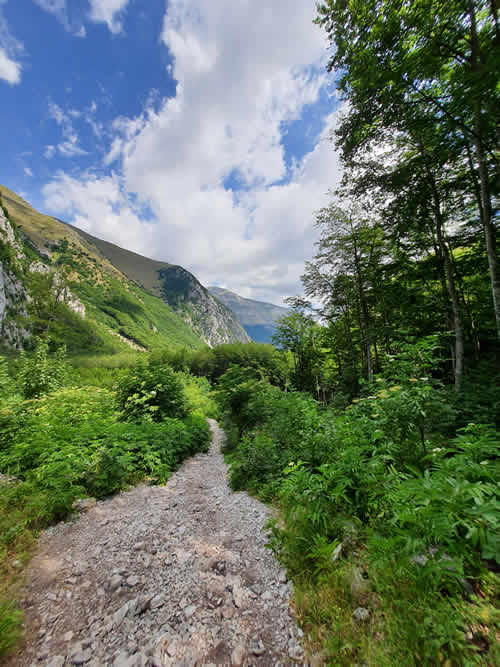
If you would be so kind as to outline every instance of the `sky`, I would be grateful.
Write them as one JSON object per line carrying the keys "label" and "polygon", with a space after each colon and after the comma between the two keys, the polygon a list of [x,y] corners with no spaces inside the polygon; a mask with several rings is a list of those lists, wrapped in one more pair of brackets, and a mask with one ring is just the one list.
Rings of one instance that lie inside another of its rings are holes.
{"label": "sky", "polygon": [[322,30],[314,24],[315,0],[35,0],[0,0],[0,182],[20,194],[39,210],[69,222],[94,235],[150,257],[181,265],[194,273],[203,284],[223,286],[243,296],[281,304],[284,297],[300,293],[304,262],[313,256],[316,234],[313,213],[327,203],[341,176],[340,162],[330,138],[340,110],[332,75],[326,72],[327,42]]}

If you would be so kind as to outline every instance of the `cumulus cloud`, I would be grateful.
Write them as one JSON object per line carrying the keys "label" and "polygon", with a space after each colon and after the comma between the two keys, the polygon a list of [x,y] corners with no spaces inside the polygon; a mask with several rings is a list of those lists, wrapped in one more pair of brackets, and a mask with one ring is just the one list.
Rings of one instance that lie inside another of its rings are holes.
{"label": "cumulus cloud", "polygon": [[86,28],[78,17],[70,17],[70,12],[68,7],[67,0],[33,0],[35,4],[39,6],[43,10],[53,15],[63,26],[66,30],[74,35],[74,36],[83,38],[86,37]]}
{"label": "cumulus cloud", "polygon": [[[56,213],[74,216],[74,222],[92,233],[148,255],[181,264],[195,273],[206,284],[221,283],[244,295],[280,302],[283,296],[297,292],[304,261],[312,254],[314,239],[313,212],[327,202],[327,191],[338,182],[340,166],[327,138],[336,119],[336,113],[327,116],[313,149],[290,168],[286,161],[283,140],[287,124],[302,118],[308,105],[315,104],[326,81],[324,71],[325,43],[320,29],[312,24],[315,11],[313,0],[296,0],[291,9],[289,0],[256,3],[252,0],[169,0],[161,36],[173,59],[172,74],[177,82],[176,96],[151,103],[138,118],[117,118],[113,126],[114,136],[105,162],[116,170],[117,176],[102,178],[88,174],[78,178],[61,173],[45,190],[48,206]],[[147,206],[149,215],[145,217],[137,201]]]}
{"label": "cumulus cloud", "polygon": [[141,208],[124,191],[119,178],[114,174],[101,178],[86,173],[82,178],[74,178],[60,171],[53,182],[46,185],[43,190],[46,205],[51,209],[70,218],[75,225],[88,232],[116,242],[118,238],[124,246],[131,249],[138,248],[149,249],[153,242],[153,227],[141,221]]}
{"label": "cumulus cloud", "polygon": [[32,171],[29,167],[25,167],[24,169],[24,173],[29,177],[31,177],[33,176],[33,172]]}
{"label": "cumulus cloud", "polygon": [[122,21],[124,12],[130,0],[90,0],[90,13],[89,15],[92,21],[105,23],[113,34],[117,34],[123,31],[123,25]]}
{"label": "cumulus cloud", "polygon": [[0,78],[10,84],[13,85],[19,84],[21,80],[22,67],[19,61],[19,57],[23,54],[24,48],[23,44],[14,37],[10,31],[7,21],[3,13],[2,6],[6,4],[6,0],[0,0]]}

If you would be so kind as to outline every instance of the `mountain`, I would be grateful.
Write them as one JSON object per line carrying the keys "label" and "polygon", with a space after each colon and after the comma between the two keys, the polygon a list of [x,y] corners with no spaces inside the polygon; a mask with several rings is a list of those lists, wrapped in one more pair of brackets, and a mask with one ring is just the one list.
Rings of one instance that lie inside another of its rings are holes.
{"label": "mountain", "polygon": [[[97,351],[108,352],[126,349],[152,349],[165,346],[198,348],[205,344],[213,345],[239,341],[247,343],[250,339],[232,312],[204,288],[193,275],[181,267],[147,258],[92,236],[55,218],[41,214],[8,188],[0,186],[0,330],[3,343],[11,347],[20,347],[28,336],[39,329],[50,328],[51,335],[65,340],[72,352]],[[57,315],[50,313],[49,301]]]}
{"label": "mountain", "polygon": [[244,298],[228,290],[218,287],[208,287],[209,291],[235,314],[249,336],[256,342],[270,342],[273,334],[276,328],[276,322],[283,316],[289,314],[290,310],[286,308],[272,304],[255,300]]}

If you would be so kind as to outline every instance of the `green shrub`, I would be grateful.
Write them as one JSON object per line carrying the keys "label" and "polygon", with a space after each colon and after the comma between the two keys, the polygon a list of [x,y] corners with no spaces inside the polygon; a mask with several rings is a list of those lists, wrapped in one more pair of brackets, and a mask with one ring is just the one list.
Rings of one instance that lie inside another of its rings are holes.
{"label": "green shrub", "polygon": [[[381,658],[391,664],[471,664],[476,661],[476,646],[467,638],[468,628],[482,623],[488,626],[478,634],[489,649],[488,658],[495,654],[493,635],[499,621],[493,609],[498,597],[498,575],[488,600],[482,584],[492,563],[500,563],[500,491],[500,439],[493,427],[472,423],[454,435],[457,405],[432,374],[433,347],[431,339],[420,346],[404,346],[401,363],[395,358],[388,369],[343,411],[324,410],[307,394],[280,391],[240,367],[231,369],[218,380],[217,397],[232,437],[229,455],[232,488],[249,490],[266,500],[279,499],[281,516],[271,524],[271,546],[300,583],[306,582],[321,598],[324,585],[333,599],[346,599],[344,587],[337,574],[350,568],[366,571],[372,589],[362,600],[377,617],[384,642],[363,642],[349,629],[352,613],[336,615],[333,608],[325,610],[343,626],[324,628],[324,633],[348,634],[349,654],[356,662],[369,661],[368,646],[380,646],[370,658],[376,665]],[[335,662],[339,648],[332,639],[332,655]],[[341,558],[335,562],[332,555],[341,544]],[[467,597],[481,589],[481,597]],[[353,608],[361,601],[353,596]]]}
{"label": "green shrub", "polygon": [[61,388],[66,382],[68,371],[66,360],[66,350],[64,346],[60,346],[54,355],[49,355],[49,341],[39,338],[36,342],[34,352],[29,355],[21,351],[18,378],[21,390],[25,399],[37,398],[45,394]]}
{"label": "green shrub", "polygon": [[118,408],[124,420],[146,420],[158,422],[166,418],[176,417],[181,418],[187,414],[187,406],[182,381],[170,367],[164,365],[139,363],[122,377],[121,377],[116,387],[116,399]]}
{"label": "green shrub", "polygon": [[198,414],[208,418],[217,418],[219,414],[218,406],[214,399],[210,384],[207,378],[203,377],[196,377],[184,372],[178,374],[183,383],[187,406],[190,413]]}

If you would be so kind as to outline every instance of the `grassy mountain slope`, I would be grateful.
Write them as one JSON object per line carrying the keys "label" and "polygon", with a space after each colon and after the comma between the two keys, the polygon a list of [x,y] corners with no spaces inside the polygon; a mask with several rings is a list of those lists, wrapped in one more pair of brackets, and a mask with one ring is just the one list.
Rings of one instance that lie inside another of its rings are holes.
{"label": "grassy mountain slope", "polygon": [[21,231],[27,258],[22,268],[28,293],[33,289],[37,276],[28,271],[35,259],[42,274],[48,271],[65,272],[67,281],[76,302],[83,304],[85,312],[84,318],[68,309],[62,310],[57,326],[53,325],[52,335],[65,341],[72,353],[93,352],[111,353],[133,349],[152,349],[164,346],[198,348],[204,344],[201,338],[162,298],[147,291],[130,279],[103,254],[98,248],[75,229],[53,218],[39,213],[14,193],[2,186],[0,190],[4,206],[12,223]]}
{"label": "grassy mountain slope", "polygon": [[220,301],[226,305],[237,317],[250,337],[256,342],[261,342],[266,343],[270,341],[276,327],[276,322],[283,316],[289,313],[289,309],[268,303],[244,298],[228,290],[218,287],[208,287],[209,291]]}
{"label": "grassy mountain slope", "polygon": [[43,261],[71,268],[71,289],[82,301],[91,317],[119,340],[123,345],[126,338],[129,345],[150,348],[166,342],[198,348],[204,341],[210,345],[240,341],[247,343],[250,339],[232,312],[209,293],[192,274],[181,267],[150,259],[100,239],[55,218],[41,214],[8,188],[0,185],[0,191],[10,218],[23,232],[25,240]]}
{"label": "grassy mountain slope", "polygon": [[210,345],[240,341],[249,343],[250,339],[230,308],[210,293],[192,274],[182,267],[164,262],[150,259],[97,238],[70,225],[67,225],[94,248],[116,268],[129,279],[165,301]]}

